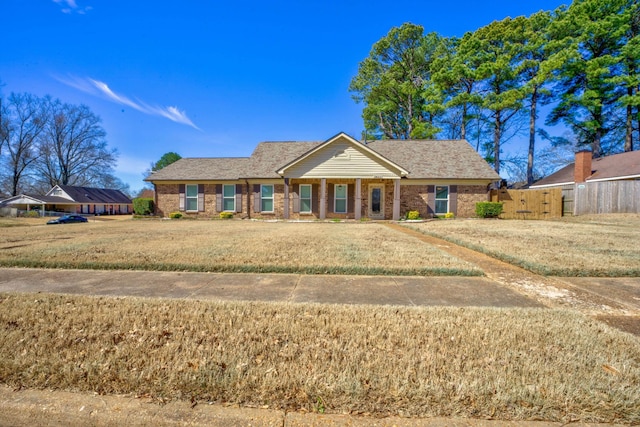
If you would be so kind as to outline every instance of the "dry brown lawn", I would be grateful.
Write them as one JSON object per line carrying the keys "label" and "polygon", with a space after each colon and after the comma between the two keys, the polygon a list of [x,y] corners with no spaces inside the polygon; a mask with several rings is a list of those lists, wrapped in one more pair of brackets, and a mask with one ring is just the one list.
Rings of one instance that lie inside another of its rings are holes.
{"label": "dry brown lawn", "polygon": [[479,275],[483,273],[477,267],[447,254],[439,249],[376,223],[278,223],[232,220],[195,221],[191,220],[150,220],[92,221],[81,224],[44,225],[42,220],[4,219],[0,224],[0,262],[0,266],[119,269],[175,270],[190,271],[358,274],[429,275]]}
{"label": "dry brown lawn", "polygon": [[408,224],[412,228],[480,251],[540,274],[562,276],[640,276],[640,215],[633,214],[583,216],[551,221],[496,220],[442,220]]}
{"label": "dry brown lawn", "polygon": [[389,414],[408,416],[446,416],[502,419],[640,423],[640,342],[635,338],[574,312],[539,309],[428,308],[307,305],[278,303],[216,302],[122,298],[100,298],[38,294],[0,294],[0,382],[15,386],[153,397],[159,401],[176,399],[323,412]]}

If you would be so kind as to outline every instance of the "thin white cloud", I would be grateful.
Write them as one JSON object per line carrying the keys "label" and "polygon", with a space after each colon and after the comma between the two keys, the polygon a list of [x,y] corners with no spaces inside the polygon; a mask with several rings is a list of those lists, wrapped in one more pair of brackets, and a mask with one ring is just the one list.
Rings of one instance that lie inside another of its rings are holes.
{"label": "thin white cloud", "polygon": [[88,11],[92,10],[92,6],[88,6],[80,8],[77,4],[75,0],[53,0],[53,2],[61,6],[61,11],[66,14],[70,14],[74,12],[83,15],[87,13]]}
{"label": "thin white cloud", "polygon": [[135,101],[126,96],[116,93],[104,82],[89,78],[66,78],[54,77],[59,81],[69,86],[89,94],[103,97],[115,103],[127,106],[146,114],[164,117],[174,122],[187,125],[200,130],[188,117],[186,113],[175,106],[171,106],[163,107],[150,105],[139,100]]}
{"label": "thin white cloud", "polygon": [[150,168],[150,167],[153,162],[150,160],[147,161],[122,155],[119,155],[116,167],[115,168],[116,172],[120,173],[133,174],[131,175],[138,174],[142,176],[145,171]]}

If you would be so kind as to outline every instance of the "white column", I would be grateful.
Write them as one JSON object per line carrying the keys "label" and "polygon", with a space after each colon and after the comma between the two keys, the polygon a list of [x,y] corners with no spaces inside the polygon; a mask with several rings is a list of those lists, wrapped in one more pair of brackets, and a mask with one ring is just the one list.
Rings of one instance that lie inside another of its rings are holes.
{"label": "white column", "polygon": [[321,180],[320,191],[320,219],[325,219],[326,215],[326,178],[322,178]]}
{"label": "white column", "polygon": [[394,182],[393,205],[393,214],[392,219],[396,221],[400,219],[400,179],[395,179]]}
{"label": "white column", "polygon": [[283,214],[283,218],[285,219],[289,219],[290,215],[289,214],[289,179],[285,177],[284,182],[284,193]]}
{"label": "white column", "polygon": [[356,178],[355,189],[355,207],[354,205],[355,213],[355,217],[356,221],[361,219],[362,211],[362,205],[361,182],[361,178]]}

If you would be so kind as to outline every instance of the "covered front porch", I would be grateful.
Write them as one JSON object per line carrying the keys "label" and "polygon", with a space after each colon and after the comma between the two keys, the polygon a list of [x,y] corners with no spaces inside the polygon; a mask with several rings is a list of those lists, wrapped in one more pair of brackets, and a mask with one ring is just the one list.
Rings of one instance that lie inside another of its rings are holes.
{"label": "covered front porch", "polygon": [[309,179],[299,179],[285,178],[283,192],[283,219],[303,219],[308,218],[321,219],[349,219],[396,220],[400,219],[401,210],[400,197],[400,179],[382,179],[360,178],[341,179],[331,178]]}

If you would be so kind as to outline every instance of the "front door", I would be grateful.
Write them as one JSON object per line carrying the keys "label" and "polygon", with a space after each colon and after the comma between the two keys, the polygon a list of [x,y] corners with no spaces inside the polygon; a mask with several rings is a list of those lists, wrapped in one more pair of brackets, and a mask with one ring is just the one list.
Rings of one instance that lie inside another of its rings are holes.
{"label": "front door", "polygon": [[373,184],[369,186],[368,215],[369,219],[384,219],[384,184]]}

